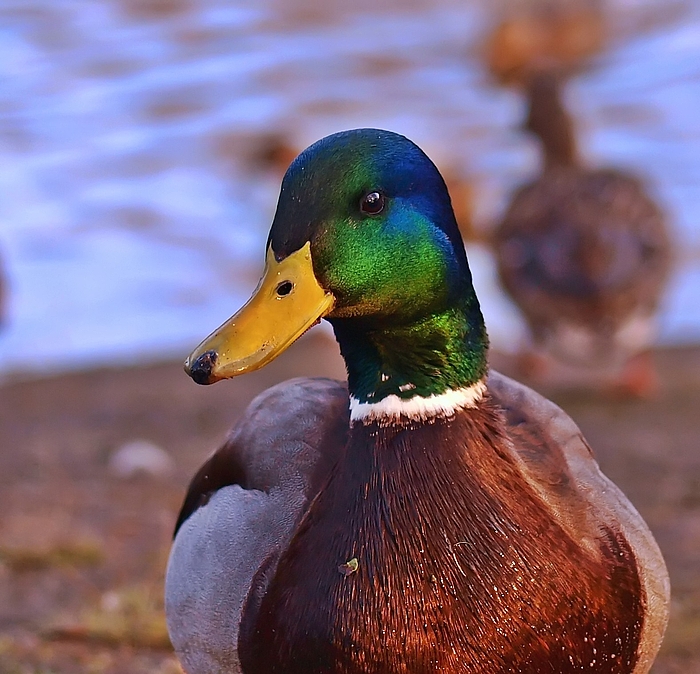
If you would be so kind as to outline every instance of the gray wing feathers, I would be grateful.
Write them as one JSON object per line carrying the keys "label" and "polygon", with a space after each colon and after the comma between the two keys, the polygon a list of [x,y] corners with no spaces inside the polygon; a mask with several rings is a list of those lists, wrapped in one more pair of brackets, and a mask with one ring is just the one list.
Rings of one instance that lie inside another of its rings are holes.
{"label": "gray wing feathers", "polygon": [[183,667],[190,674],[236,673],[240,671],[237,653],[238,632],[241,613],[253,577],[263,560],[275,550],[288,535],[304,500],[298,497],[293,503],[284,498],[280,490],[273,490],[270,494],[242,489],[239,485],[231,485],[216,492],[205,507],[199,508],[183,525],[174,542],[167,569],[165,594],[168,630]]}
{"label": "gray wing feathers", "polygon": [[296,524],[327,474],[343,444],[343,434],[347,428],[347,391],[341,383],[328,380],[295,379],[269,389],[253,401],[221,452],[234,452],[236,460],[245,467],[246,489],[237,484],[221,487],[182,524],[172,547],[166,577],[166,616],[171,639],[185,670],[190,674],[234,674],[240,672],[237,649],[241,613],[253,579],[262,563],[272,557],[276,560],[287,545]]}

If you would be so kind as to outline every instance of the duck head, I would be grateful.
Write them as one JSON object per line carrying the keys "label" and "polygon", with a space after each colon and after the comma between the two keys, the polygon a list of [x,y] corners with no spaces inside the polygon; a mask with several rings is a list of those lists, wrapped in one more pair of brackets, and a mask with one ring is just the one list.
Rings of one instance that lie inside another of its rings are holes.
{"label": "duck head", "polygon": [[362,129],[332,134],[309,147],[293,161],[284,178],[267,246],[264,276],[248,303],[193,351],[184,368],[197,383],[207,384],[260,368],[272,360],[322,317],[331,322],[347,365],[351,394],[364,401],[394,393],[402,398],[436,393],[478,381],[485,372],[486,336],[463,245],[445,184],[435,165],[414,143],[399,134],[373,129]]}

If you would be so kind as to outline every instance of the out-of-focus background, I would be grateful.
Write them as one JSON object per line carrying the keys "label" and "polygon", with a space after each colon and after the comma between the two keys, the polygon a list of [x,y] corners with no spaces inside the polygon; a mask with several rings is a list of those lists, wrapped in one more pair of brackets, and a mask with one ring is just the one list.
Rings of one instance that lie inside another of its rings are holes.
{"label": "out-of-focus background", "polygon": [[267,370],[209,389],[198,388],[183,375],[179,364],[188,350],[244,302],[257,282],[281,176],[290,160],[310,143],[331,132],[361,126],[387,128],[410,136],[438,163],[450,186],[495,351],[494,361],[507,367],[524,338],[524,322],[498,285],[488,239],[514,188],[538,172],[538,145],[520,129],[525,107],[519,72],[520,60],[557,61],[568,74],[563,96],[576,124],[581,156],[588,166],[615,166],[639,174],[667,215],[676,247],[674,269],[662,303],[657,354],[659,390],[651,400],[612,400],[595,393],[544,387],[581,425],[607,471],[646,517],[668,559],[674,590],[671,626],[654,674],[700,674],[700,339],[700,4],[691,0],[525,0],[496,2],[444,0],[365,1],[267,0],[251,3],[210,0],[6,0],[0,6],[0,269],[4,284],[0,337],[0,673],[179,672],[163,627],[161,585],[172,527],[186,481],[254,394],[280,379],[301,374],[344,375],[330,331],[318,328]]}

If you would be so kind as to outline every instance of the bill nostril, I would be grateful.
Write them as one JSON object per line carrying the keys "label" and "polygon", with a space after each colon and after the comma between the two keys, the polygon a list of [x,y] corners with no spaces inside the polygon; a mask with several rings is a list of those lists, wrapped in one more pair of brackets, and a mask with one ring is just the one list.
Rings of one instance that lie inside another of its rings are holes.
{"label": "bill nostril", "polygon": [[290,281],[282,281],[277,287],[276,292],[279,297],[283,297],[289,295],[294,288],[294,284]]}
{"label": "bill nostril", "polygon": [[215,366],[218,357],[216,351],[210,350],[200,355],[194,362],[190,368],[189,374],[194,381],[198,384],[205,385],[211,383],[211,378],[213,367]]}

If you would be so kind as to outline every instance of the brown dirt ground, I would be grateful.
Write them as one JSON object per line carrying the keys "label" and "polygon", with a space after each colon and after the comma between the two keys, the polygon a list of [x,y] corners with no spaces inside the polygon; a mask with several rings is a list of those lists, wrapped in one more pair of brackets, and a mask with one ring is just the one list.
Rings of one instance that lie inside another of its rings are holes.
{"label": "brown dirt ground", "polygon": [[[344,376],[335,344],[327,336],[311,334],[265,370],[209,388],[195,386],[183,373],[179,363],[163,363],[126,369],[104,369],[26,381],[5,381],[0,387],[0,674],[175,674],[180,671],[169,645],[162,615],[162,582],[173,524],[188,479],[206,455],[224,439],[227,430],[252,397],[275,382],[297,375]],[[596,452],[604,471],[623,489],[649,523],[665,555],[671,573],[673,592],[671,625],[653,674],[700,674],[700,348],[661,351],[656,355],[662,379],[661,393],[653,401],[616,401],[581,392],[551,395],[578,422]],[[166,449],[177,465],[168,477],[117,478],[108,468],[109,455],[122,444],[141,437]]]}

